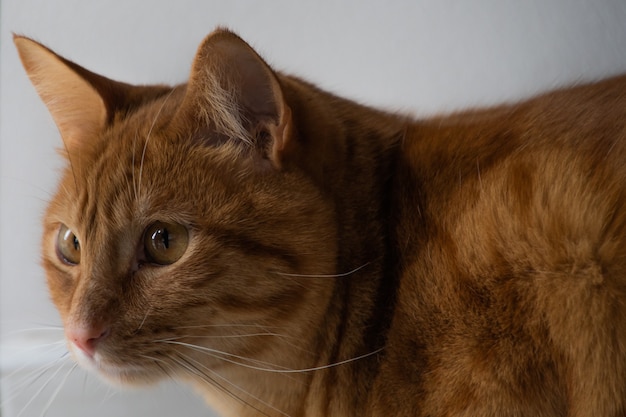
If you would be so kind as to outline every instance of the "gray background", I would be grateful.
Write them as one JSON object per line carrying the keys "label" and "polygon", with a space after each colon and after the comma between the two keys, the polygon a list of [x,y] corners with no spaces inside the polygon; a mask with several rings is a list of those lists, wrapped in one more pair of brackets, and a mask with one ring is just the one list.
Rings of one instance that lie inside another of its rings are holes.
{"label": "gray background", "polygon": [[[0,345],[2,380],[2,416],[45,416],[134,416],[207,415],[202,405],[187,388],[170,385],[152,390],[122,391],[106,387],[77,369],[68,375],[68,365],[59,369],[55,361],[64,351],[61,332],[57,327],[60,321],[48,298],[38,260],[40,218],[47,199],[53,191],[61,161],[54,151],[62,145],[54,124],[24,74],[11,41],[11,31],[34,37],[72,60],[109,77],[136,83],[185,81],[197,44],[217,25],[229,26],[252,44],[276,68],[301,75],[330,90],[370,104],[421,116],[472,106],[515,100],[555,86],[603,77],[626,70],[626,0],[507,0],[305,1],[130,0],[108,1],[58,0],[2,0],[0,31]],[[42,372],[41,366],[53,366],[43,376],[24,386]],[[60,385],[57,399],[46,405]],[[25,405],[44,386],[34,402]]]}

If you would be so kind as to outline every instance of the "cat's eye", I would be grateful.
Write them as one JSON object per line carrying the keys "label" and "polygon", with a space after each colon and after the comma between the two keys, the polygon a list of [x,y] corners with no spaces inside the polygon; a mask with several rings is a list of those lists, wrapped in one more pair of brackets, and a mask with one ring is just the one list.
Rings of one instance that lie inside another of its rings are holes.
{"label": "cat's eye", "polygon": [[80,263],[81,253],[80,243],[77,237],[66,225],[62,224],[59,230],[56,247],[59,258],[64,262],[71,265],[76,265]]}
{"label": "cat's eye", "polygon": [[187,229],[185,226],[175,223],[155,222],[146,229],[144,233],[143,243],[146,257],[149,262],[160,265],[167,265],[172,264],[181,258],[187,249],[189,237]]}

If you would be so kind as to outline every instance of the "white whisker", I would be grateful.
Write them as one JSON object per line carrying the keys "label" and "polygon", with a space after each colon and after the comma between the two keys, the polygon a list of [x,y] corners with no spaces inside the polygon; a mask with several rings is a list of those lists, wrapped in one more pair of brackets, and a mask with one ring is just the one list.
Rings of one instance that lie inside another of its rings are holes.
{"label": "white whisker", "polygon": [[276,274],[290,277],[309,278],[339,278],[348,276],[353,274],[369,265],[371,263],[367,263],[347,272],[338,274],[298,274],[288,273],[276,272]]}
{"label": "white whisker", "polygon": [[136,130],[134,137],[133,136],[132,151],[132,160],[131,175],[134,194],[135,200],[137,203],[138,199],[138,193],[136,180],[135,175],[135,162],[136,144],[138,137],[138,133]]}
{"label": "white whisker", "polygon": [[[22,354],[29,352],[35,351],[39,349],[57,346],[64,346],[66,341],[61,341],[55,342],[33,346],[23,349],[19,352]],[[11,377],[29,367],[31,364],[26,363],[5,376],[7,377]],[[68,353],[69,352],[65,351],[62,356],[55,361],[56,363],[67,358]]]}
{"label": "white whisker", "polygon": [[256,324],[239,324],[236,323],[232,324],[207,324],[203,325],[183,326],[179,326],[175,329],[187,329],[210,328],[229,328],[240,327],[246,328],[269,329],[285,329],[285,327],[277,326],[268,326]]}
{"label": "white whisker", "polygon": [[169,100],[172,95],[174,91],[176,91],[177,87],[173,87],[159,108],[156,115],[152,122],[145,140],[143,148],[140,162],[140,166],[138,178],[138,194],[141,195],[141,186],[143,169],[146,152],[148,144],[151,138],[152,133],[158,119],[163,109]]}
{"label": "white whisker", "polygon": [[[223,376],[216,371],[213,370],[200,363],[194,359],[185,354],[179,353],[184,359],[194,365],[195,369],[201,368],[208,372],[212,375],[218,378],[239,391],[269,408],[286,417],[291,417],[290,415],[282,411],[256,396],[252,394],[246,390]],[[228,393],[241,401],[251,407],[255,409],[263,414],[266,414],[246,401],[233,394],[227,390]],[[215,383],[214,379],[211,380]],[[203,372],[202,375],[206,375]],[[219,385],[224,389],[223,386]]]}
{"label": "white whisker", "polygon": [[16,330],[6,333],[6,335],[14,335],[31,332],[36,333],[36,332],[45,331],[62,331],[64,327],[60,326],[47,326],[43,327],[29,328]]}
{"label": "white whisker", "polygon": [[41,415],[41,417],[45,417],[45,415],[54,401],[57,397],[63,387],[64,387],[67,380],[71,374],[76,368],[79,364],[75,363],[74,364],[69,370],[61,382],[51,396],[49,400],[43,408]]}
{"label": "white whisker", "polygon": [[[161,343],[165,343],[183,346],[187,347],[193,350],[199,351],[220,360],[253,369],[257,369],[256,367],[222,357],[225,356],[241,360],[276,368],[282,368],[286,371],[289,371],[289,368],[263,361],[244,357],[239,355],[233,354],[210,348],[183,342],[173,341],[164,341]],[[268,370],[274,368],[257,368],[260,370]]]}
{"label": "white whisker", "polygon": [[[22,390],[31,386],[51,369],[62,362],[67,359],[67,351],[66,353],[51,363],[43,365],[27,373],[22,379],[23,380],[12,387],[15,391],[10,397],[3,399],[3,401],[0,405],[13,399],[20,395]],[[10,379],[14,377],[22,371],[30,366],[29,364],[25,364],[2,378]]]}
{"label": "white whisker", "polygon": [[[53,373],[42,385],[35,393],[31,398],[24,406],[20,412],[18,413],[16,417],[20,417],[33,402],[36,398],[38,398],[41,394],[52,381],[60,371],[61,371],[62,367],[58,367],[56,371],[53,372]],[[39,378],[38,376],[35,380]]]}
{"label": "white whisker", "polygon": [[311,351],[295,343],[289,341],[298,341],[297,337],[271,332],[256,332],[254,333],[233,334],[221,335],[181,335],[155,340],[153,342],[160,342],[179,341],[183,339],[233,339],[259,337],[268,337],[279,338],[285,344],[302,352],[313,354]]}
{"label": "white whisker", "polygon": [[[210,348],[177,341],[162,341],[166,343],[183,346],[198,351],[203,352],[211,356],[226,362],[255,370],[273,373],[302,373],[322,370],[338,366],[363,359],[372,356],[381,352],[383,348],[378,349],[374,351],[360,356],[329,364],[316,367],[297,369],[290,369],[279,365],[244,357],[234,354]],[[270,368],[259,367],[236,361],[236,360],[226,358],[229,357],[268,366]]]}
{"label": "white whisker", "polygon": [[152,361],[159,367],[159,368],[163,373],[164,375],[168,377],[173,377],[171,376],[176,373],[172,365],[165,360],[163,359],[148,355],[144,355],[142,354],[138,356]]}
{"label": "white whisker", "polygon": [[145,315],[144,315],[143,319],[140,324],[136,331],[140,331],[143,326],[149,314],[152,310],[152,306],[149,306],[147,310]]}
{"label": "white whisker", "polygon": [[208,383],[216,387],[221,390],[228,395],[245,404],[247,404],[247,402],[236,395],[223,386],[208,375],[203,372],[195,366],[189,362],[185,355],[179,353],[180,358],[174,357],[172,359],[176,364],[191,375],[199,378],[203,382]]}
{"label": "white whisker", "polygon": [[103,406],[108,402],[112,400],[118,393],[117,391],[113,389],[110,385],[106,385],[106,393],[103,395],[102,400],[100,403],[101,406]]}
{"label": "white whisker", "polygon": [[283,338],[292,338],[288,336],[275,333],[245,333],[243,334],[215,335],[185,335],[177,336],[156,340],[154,342],[161,342],[172,341],[189,338],[200,339],[221,339],[238,338],[265,337],[267,336]]}

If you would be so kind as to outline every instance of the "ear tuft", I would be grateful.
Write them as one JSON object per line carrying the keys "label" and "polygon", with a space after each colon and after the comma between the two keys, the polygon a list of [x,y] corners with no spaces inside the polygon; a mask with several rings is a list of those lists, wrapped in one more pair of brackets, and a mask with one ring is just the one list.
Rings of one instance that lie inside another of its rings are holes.
{"label": "ear tuft", "polygon": [[60,132],[66,146],[70,149],[76,146],[86,137],[90,137],[100,132],[106,124],[107,111],[103,99],[89,83],[70,67],[69,62],[42,45],[26,37],[14,35],[14,41],[23,65],[30,79],[41,98],[48,108]]}

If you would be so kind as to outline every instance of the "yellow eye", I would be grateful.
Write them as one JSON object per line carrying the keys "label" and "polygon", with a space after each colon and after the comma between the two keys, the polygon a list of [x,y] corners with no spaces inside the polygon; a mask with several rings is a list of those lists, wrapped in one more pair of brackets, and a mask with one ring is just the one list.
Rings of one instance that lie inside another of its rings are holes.
{"label": "yellow eye", "polygon": [[71,265],[76,265],[80,263],[81,253],[80,244],[78,239],[76,236],[66,225],[62,224],[59,230],[56,247],[57,247],[57,254],[62,261]]}
{"label": "yellow eye", "polygon": [[146,256],[148,261],[160,265],[167,265],[172,264],[181,258],[188,246],[188,231],[184,226],[175,223],[155,222],[146,229],[144,233],[144,247]]}

